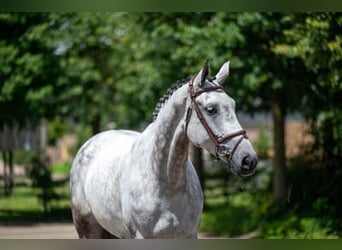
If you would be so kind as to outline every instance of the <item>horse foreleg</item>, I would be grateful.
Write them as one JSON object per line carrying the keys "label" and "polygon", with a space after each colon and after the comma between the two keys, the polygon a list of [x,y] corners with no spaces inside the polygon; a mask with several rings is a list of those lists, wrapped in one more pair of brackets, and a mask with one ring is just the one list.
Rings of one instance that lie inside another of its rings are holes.
{"label": "horse foreleg", "polygon": [[95,218],[92,213],[85,214],[81,214],[78,210],[73,209],[73,216],[74,224],[76,228],[79,238],[92,239],[118,239],[118,238],[107,231],[99,224]]}

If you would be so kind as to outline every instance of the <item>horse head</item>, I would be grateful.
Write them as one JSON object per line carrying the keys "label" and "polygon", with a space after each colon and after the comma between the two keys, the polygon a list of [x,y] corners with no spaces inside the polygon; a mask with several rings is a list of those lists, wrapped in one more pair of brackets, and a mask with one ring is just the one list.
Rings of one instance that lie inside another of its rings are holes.
{"label": "horse head", "polygon": [[185,129],[188,137],[191,143],[207,150],[218,158],[226,162],[233,173],[242,176],[247,176],[253,174],[255,170],[258,161],[257,156],[247,136],[246,132],[241,126],[237,118],[235,111],[236,102],[223,90],[223,84],[229,74],[229,61],[222,65],[215,77],[209,77],[209,66],[207,61],[198,74],[191,78],[189,85],[189,97],[187,101],[187,111],[185,125]]}

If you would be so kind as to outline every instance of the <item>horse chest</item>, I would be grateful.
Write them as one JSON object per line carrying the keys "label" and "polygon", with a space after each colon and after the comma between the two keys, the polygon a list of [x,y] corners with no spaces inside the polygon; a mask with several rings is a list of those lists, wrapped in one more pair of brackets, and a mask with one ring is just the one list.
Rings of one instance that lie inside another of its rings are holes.
{"label": "horse chest", "polygon": [[130,229],[133,238],[190,238],[196,236],[202,211],[203,199],[202,193],[198,178],[193,167],[190,164],[187,169],[187,180],[186,185],[175,190],[170,188],[166,183],[162,184],[152,179],[137,177],[142,175],[135,175],[131,174],[127,177],[125,185],[120,186],[125,188],[125,192],[122,198],[123,213]]}
{"label": "horse chest", "polygon": [[136,238],[187,238],[191,237],[197,233],[198,225],[201,212],[201,206],[188,200],[185,200],[186,195],[180,195],[180,197],[175,197],[171,203],[169,198],[166,202],[164,199],[153,199],[149,198],[137,200],[131,210],[130,219],[133,222],[132,227]]}

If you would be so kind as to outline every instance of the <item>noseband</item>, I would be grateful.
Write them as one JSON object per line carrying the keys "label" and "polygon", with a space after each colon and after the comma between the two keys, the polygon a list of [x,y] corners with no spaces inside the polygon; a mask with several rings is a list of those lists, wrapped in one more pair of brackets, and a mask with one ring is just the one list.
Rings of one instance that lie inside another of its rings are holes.
{"label": "noseband", "polygon": [[[189,83],[189,94],[191,99],[191,103],[187,111],[186,118],[185,131],[187,131],[188,124],[190,120],[192,112],[192,107],[194,107],[197,115],[201,123],[207,132],[208,135],[215,145],[215,150],[216,158],[219,159],[219,156],[223,156],[227,158],[229,164],[234,153],[243,139],[248,139],[246,132],[244,129],[237,131],[233,133],[221,136],[217,136],[212,130],[205,119],[201,111],[197,102],[196,103],[196,98],[203,93],[223,89],[221,85],[214,86],[203,89],[203,88],[196,91],[194,90],[193,83],[195,77],[192,77]],[[238,136],[240,137],[232,149],[226,147],[223,143],[228,141]]]}

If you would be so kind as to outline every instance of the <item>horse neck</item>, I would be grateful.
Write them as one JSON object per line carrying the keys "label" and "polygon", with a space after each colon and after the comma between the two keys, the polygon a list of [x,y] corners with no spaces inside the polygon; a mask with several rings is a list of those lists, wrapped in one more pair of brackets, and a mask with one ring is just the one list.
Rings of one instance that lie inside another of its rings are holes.
{"label": "horse neck", "polygon": [[153,152],[153,156],[155,165],[158,170],[160,179],[171,187],[176,188],[185,184],[186,162],[187,164],[189,142],[184,127],[184,120],[185,108],[188,95],[188,85],[186,84],[177,90],[170,98],[160,111],[157,118],[154,123],[155,140]]}

